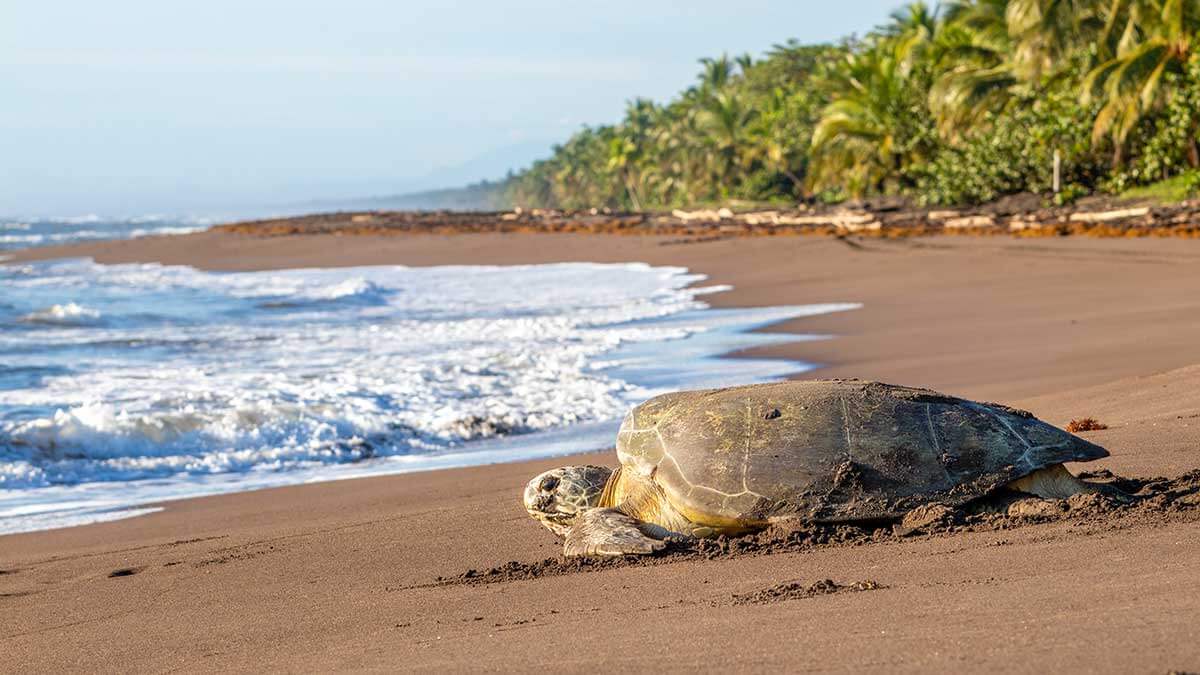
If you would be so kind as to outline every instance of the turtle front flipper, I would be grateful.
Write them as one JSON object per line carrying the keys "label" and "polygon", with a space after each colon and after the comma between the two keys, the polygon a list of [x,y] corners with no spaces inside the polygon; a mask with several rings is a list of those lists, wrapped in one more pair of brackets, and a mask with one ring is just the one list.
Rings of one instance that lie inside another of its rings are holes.
{"label": "turtle front flipper", "polygon": [[1077,494],[1100,494],[1122,503],[1129,503],[1135,500],[1132,496],[1111,485],[1090,483],[1075,476],[1062,464],[1055,464],[1033,472],[1008,484],[1010,490],[1031,494],[1043,499],[1066,499]]}
{"label": "turtle front flipper", "polygon": [[662,550],[667,542],[648,536],[641,530],[646,524],[614,508],[594,508],[581,513],[565,536],[564,555],[568,557],[585,556],[616,556],[636,554],[649,554]]}

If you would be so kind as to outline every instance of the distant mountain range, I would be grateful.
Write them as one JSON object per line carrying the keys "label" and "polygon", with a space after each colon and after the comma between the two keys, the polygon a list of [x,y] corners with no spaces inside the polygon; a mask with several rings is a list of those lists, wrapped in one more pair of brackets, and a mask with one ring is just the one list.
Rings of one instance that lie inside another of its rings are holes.
{"label": "distant mountain range", "polygon": [[461,210],[495,210],[505,208],[503,189],[507,175],[529,166],[533,161],[551,155],[553,141],[541,140],[508,145],[488,152],[462,164],[437,169],[422,177],[400,182],[395,193],[387,195],[315,200],[297,206],[327,210],[427,210],[438,209]]}
{"label": "distant mountain range", "polygon": [[378,197],[354,201],[356,208],[367,210],[500,210],[507,206],[503,188],[506,184],[504,180],[483,181],[463,187],[437,189],[390,196]]}
{"label": "distant mountain range", "polygon": [[527,167],[538,159],[549,157],[553,153],[552,148],[556,141],[544,139],[510,144],[487,152],[460,164],[434,169],[424,176],[417,179],[403,181],[396,192],[405,194],[443,190],[450,187],[457,187],[475,184],[485,181],[496,181],[503,178],[510,172],[516,172]]}

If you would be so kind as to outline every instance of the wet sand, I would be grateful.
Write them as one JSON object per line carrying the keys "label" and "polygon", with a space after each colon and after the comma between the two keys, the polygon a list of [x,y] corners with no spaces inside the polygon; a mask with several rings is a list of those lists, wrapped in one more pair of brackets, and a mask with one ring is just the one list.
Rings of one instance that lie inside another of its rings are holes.
{"label": "wet sand", "polygon": [[[0,538],[0,670],[100,669],[114,671],[248,669],[508,670],[547,667],[576,672],[602,668],[962,671],[966,670],[1156,672],[1200,669],[1200,517],[1193,507],[1061,518],[1049,522],[802,548],[766,555],[669,559],[650,566],[630,566],[479,584],[436,585],[434,580],[514,562],[535,563],[558,555],[558,541],[526,516],[516,496],[528,477],[562,459],[309,485],[168,503],[164,512],[124,521]],[[1182,240],[930,238],[914,239],[752,238],[682,244],[651,237],[554,234],[258,237],[208,233],[18,252],[18,259],[86,254],[102,262],[156,261],[219,269],[378,264],[511,264],[579,260],[683,265],[736,289],[707,299],[726,306],[862,301],[862,310],[797,320],[772,329],[827,334],[832,339],[771,347],[761,353],[826,364],[806,377],[853,376],[932,387],[949,393],[1019,405],[1056,424],[1091,415],[1111,427],[1083,435],[1111,449],[1112,458],[1073,469],[1107,469],[1124,476],[1179,476],[1200,467],[1200,244]],[[611,464],[608,452],[585,458]]]}

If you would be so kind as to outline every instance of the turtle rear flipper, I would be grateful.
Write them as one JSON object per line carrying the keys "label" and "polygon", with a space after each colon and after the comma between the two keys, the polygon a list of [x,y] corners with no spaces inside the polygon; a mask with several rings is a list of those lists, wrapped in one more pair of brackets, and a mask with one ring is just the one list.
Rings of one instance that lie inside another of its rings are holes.
{"label": "turtle rear flipper", "polygon": [[667,542],[646,535],[641,529],[643,523],[614,508],[594,508],[582,513],[567,533],[564,544],[564,555],[568,557],[583,556],[616,556],[636,554],[650,554],[663,549]]}

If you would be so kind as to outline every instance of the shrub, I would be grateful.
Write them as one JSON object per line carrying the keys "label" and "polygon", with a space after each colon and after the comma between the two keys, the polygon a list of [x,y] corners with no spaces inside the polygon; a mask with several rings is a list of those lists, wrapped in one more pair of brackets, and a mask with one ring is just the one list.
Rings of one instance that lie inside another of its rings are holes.
{"label": "shrub", "polygon": [[978,130],[969,133],[959,141],[942,145],[929,163],[909,169],[916,181],[912,194],[920,204],[942,205],[986,202],[1007,194],[1022,192],[1047,193],[1052,187],[1054,150],[1058,149],[1062,158],[1062,183],[1077,193],[1080,186],[1093,184],[1104,171],[1104,161],[1091,144],[1091,116],[1069,91],[1026,96],[1015,99],[1001,111],[988,111],[977,124]]}

